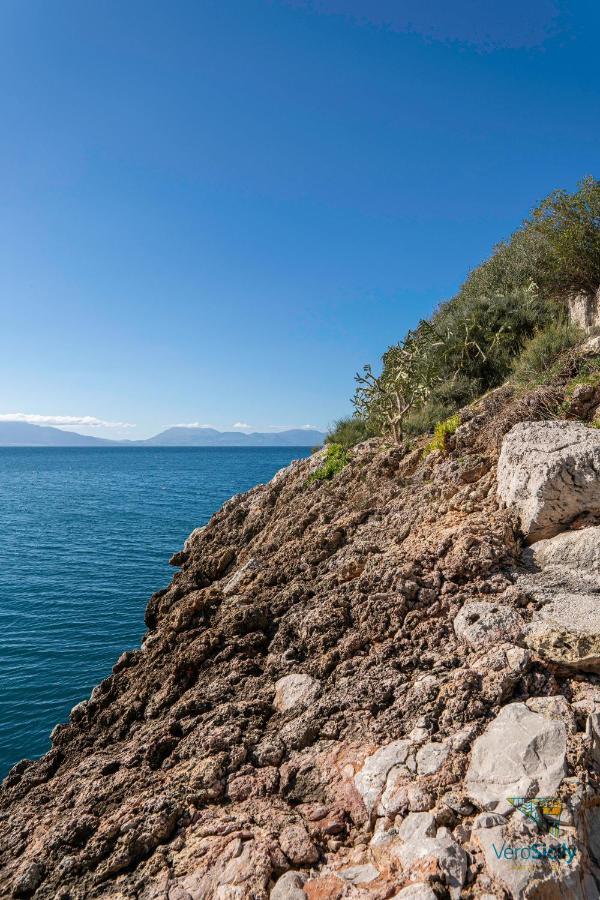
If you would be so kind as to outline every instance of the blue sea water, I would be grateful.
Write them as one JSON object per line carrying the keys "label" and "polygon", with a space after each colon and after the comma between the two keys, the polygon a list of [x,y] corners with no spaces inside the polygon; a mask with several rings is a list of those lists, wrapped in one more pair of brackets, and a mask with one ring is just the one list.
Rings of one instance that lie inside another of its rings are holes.
{"label": "blue sea water", "polygon": [[174,571],[167,561],[194,528],[203,524],[231,496],[266,481],[293,459],[308,455],[308,448],[0,448],[0,778],[20,758],[34,758],[49,750],[49,731],[108,674],[121,651],[138,646],[144,630],[143,613],[150,594],[169,583]]}

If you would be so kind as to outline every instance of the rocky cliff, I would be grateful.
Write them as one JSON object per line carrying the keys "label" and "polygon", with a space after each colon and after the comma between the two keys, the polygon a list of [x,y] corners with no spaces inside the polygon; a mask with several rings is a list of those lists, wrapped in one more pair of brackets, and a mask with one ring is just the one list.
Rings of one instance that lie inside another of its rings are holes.
{"label": "rocky cliff", "polygon": [[[600,896],[600,747],[600,621],[596,612],[600,550],[600,433],[579,421],[549,421],[566,395],[561,385],[518,397],[503,387],[461,413],[461,424],[443,452],[389,447],[374,439],[351,450],[349,464],[330,482],[308,482],[323,452],[283,470],[268,484],[231,499],[171,560],[179,569],[169,588],[152,596],[146,612],[147,634],[139,651],[122,654],[111,675],[52,732],[52,750],[40,760],[19,762],[5,780],[0,801],[0,896],[75,900],[81,898],[311,900],[322,898],[591,898]],[[596,389],[570,397],[563,415],[589,419],[600,402]]]}

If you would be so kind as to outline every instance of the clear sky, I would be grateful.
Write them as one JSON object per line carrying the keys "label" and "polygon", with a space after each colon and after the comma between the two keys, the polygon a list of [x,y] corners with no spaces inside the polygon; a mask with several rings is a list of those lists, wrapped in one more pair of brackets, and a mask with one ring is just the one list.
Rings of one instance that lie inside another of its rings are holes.
{"label": "clear sky", "polygon": [[[454,292],[466,274],[549,191],[598,172],[600,133],[598,43],[600,8],[595,0],[278,0],[3,0],[0,4],[0,416],[18,413],[52,423],[63,417],[74,430],[106,436],[144,437],[172,424],[200,422],[224,429],[241,422],[255,429],[312,424],[323,427],[350,409],[354,373]],[[81,416],[135,427],[79,425]]]}

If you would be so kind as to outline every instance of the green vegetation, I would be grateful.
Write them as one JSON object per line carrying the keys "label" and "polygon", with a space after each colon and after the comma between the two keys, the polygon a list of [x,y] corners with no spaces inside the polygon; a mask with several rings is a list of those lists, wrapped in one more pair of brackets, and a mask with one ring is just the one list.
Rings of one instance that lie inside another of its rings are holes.
{"label": "green vegetation", "polygon": [[341,445],[345,450],[349,448],[373,435],[368,430],[366,422],[356,414],[355,416],[340,419],[336,421],[333,427],[328,433],[325,439],[325,444],[336,444]]}
{"label": "green vegetation", "polygon": [[577,388],[584,385],[595,388],[600,386],[600,362],[596,359],[592,359],[582,365],[578,375],[569,381],[565,388],[565,394],[568,399],[572,398]]}
{"label": "green vegetation", "polygon": [[536,333],[525,345],[521,353],[515,360],[513,369],[515,381],[519,384],[526,386],[534,386],[544,383],[553,372],[556,365],[567,350],[573,347],[581,340],[582,334],[579,328],[565,321],[559,321],[550,323]]}
{"label": "green vegetation", "polygon": [[353,403],[365,435],[377,434],[399,442],[409,435],[430,431],[436,422],[449,419],[456,410],[512,377],[520,384],[535,384],[544,379],[563,353],[579,341],[582,333],[566,322],[567,298],[574,292],[592,294],[600,285],[600,181],[587,177],[573,194],[558,190],[545,199],[509,240],[497,246],[490,258],[471,273],[456,296],[439,307],[434,314],[383,354],[381,372],[377,375],[369,364],[357,376]]}
{"label": "green vegetation", "polygon": [[356,374],[357,387],[353,401],[358,415],[367,423],[367,427],[376,433],[391,435],[395,441],[399,442],[404,432],[404,424],[407,414],[416,406],[423,405],[430,397],[435,385],[441,380],[439,351],[441,343],[435,330],[429,322],[423,320],[416,330],[409,332],[402,342],[389,348],[383,356],[383,370],[380,376],[375,376],[369,365],[364,366],[363,374]]}
{"label": "green vegetation", "polygon": [[445,451],[447,446],[447,438],[455,433],[460,424],[460,418],[457,413],[447,419],[438,423],[434,429],[434,435],[432,440],[427,446],[425,452],[427,454],[434,450]]}
{"label": "green vegetation", "polygon": [[339,444],[331,443],[327,445],[325,461],[322,466],[309,476],[309,482],[330,480],[347,465],[349,459],[347,450]]}

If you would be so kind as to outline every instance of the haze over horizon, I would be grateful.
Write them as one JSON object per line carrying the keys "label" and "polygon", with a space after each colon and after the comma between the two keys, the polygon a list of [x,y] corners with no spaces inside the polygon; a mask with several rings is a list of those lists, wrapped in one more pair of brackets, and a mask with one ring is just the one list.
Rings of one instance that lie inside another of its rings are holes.
{"label": "haze over horizon", "polygon": [[312,424],[321,430],[350,410],[352,375],[368,362],[376,365],[381,353],[454,291],[467,274],[551,189],[568,188],[596,168],[599,127],[596,58],[600,9],[589,0],[476,3],[472,0],[430,3],[354,0],[223,0],[86,4],[7,0],[0,11],[2,94],[0,288],[1,292],[0,421],[8,417],[109,438],[146,438],[174,424],[203,424],[223,430],[268,432]]}
{"label": "haze over horizon", "polygon": [[122,434],[125,429],[136,429],[135,423],[109,422],[90,416],[59,416],[21,413],[1,413],[0,418],[0,426],[4,423],[23,423],[36,426],[47,426],[71,433],[83,434],[94,437],[105,437],[116,440],[143,440],[168,429],[213,430],[221,432],[237,432],[247,434],[258,432],[263,433],[277,433],[292,430],[323,430],[312,424],[292,425],[270,425],[262,429],[253,427],[249,422],[235,422],[229,426],[219,427],[209,423],[196,422],[172,423],[159,426],[156,433],[142,434],[137,431],[127,431],[127,437],[115,437],[117,432]]}

